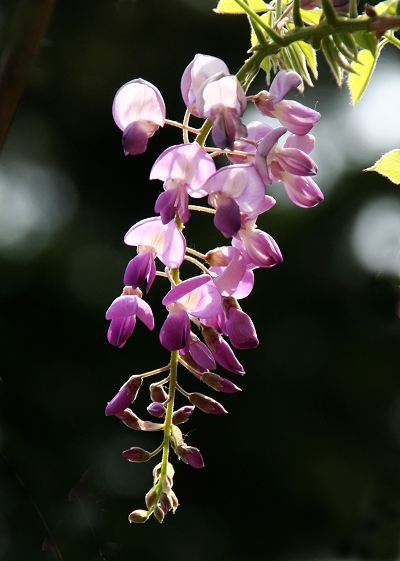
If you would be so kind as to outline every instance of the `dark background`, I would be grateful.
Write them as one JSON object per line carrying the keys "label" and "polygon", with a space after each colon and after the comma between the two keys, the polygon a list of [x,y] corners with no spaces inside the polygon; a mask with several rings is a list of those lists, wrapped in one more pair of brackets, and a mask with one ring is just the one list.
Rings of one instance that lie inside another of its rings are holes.
{"label": "dark background", "polygon": [[[361,174],[362,166],[354,166],[354,174],[340,169],[323,205],[311,210],[278,205],[258,221],[278,242],[285,260],[272,270],[257,270],[254,292],[241,304],[255,322],[261,344],[256,350],[237,353],[247,372],[246,377],[228,376],[244,390],[241,394],[217,395],[230,414],[212,417],[198,411],[184,427],[190,444],[201,449],[206,467],[199,471],[177,462],[174,488],[181,504],[175,515],[168,515],[162,527],[153,517],[144,525],[128,525],[129,511],[143,507],[154,464],[129,464],[120,451],[134,445],[152,449],[159,444],[158,436],[132,432],[116,419],[104,417],[104,407],[128,376],[165,365],[169,354],[159,346],[157,329],[151,334],[141,323],[122,351],[107,344],[105,310],[121,290],[125,265],[135,252],[123,244],[123,234],[137,221],[151,215],[161,183],[148,181],[151,165],[164,148],[181,142],[180,131],[166,127],[157,133],[144,156],[123,158],[120,132],[112,120],[111,105],[115,92],[125,82],[139,76],[155,84],[163,92],[169,119],[182,119],[184,108],[179,86],[183,70],[198,51],[223,58],[233,73],[241,66],[249,45],[246,18],[213,15],[211,3],[156,0],[59,0],[3,153],[2,193],[5,225],[0,230],[1,367],[0,484],[0,560],[30,561],[59,559],[52,549],[52,534],[64,561],[158,559],[201,561],[347,559],[397,559],[400,549],[400,321],[395,312],[398,305],[396,278],[381,272],[366,272],[355,259],[347,236],[359,208],[378,193],[399,199],[398,188],[375,174]],[[185,230],[189,244],[203,251],[225,243],[207,218],[194,217]],[[321,82],[312,94],[322,112],[338,89],[321,61]],[[163,296],[164,284],[157,280],[149,295],[159,328],[166,314],[157,303]],[[3,37],[16,5],[9,0],[1,7]],[[195,379],[182,372],[182,384],[188,391],[205,391]],[[143,416],[148,402],[147,389],[141,390],[135,410]],[[13,193],[20,193],[25,205],[11,204]]]}

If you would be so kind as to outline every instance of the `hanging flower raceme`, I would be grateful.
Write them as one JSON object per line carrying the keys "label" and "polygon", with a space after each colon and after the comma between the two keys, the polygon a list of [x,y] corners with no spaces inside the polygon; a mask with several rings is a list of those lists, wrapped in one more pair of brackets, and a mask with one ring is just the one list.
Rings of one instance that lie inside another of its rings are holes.
{"label": "hanging flower raceme", "polygon": [[208,275],[203,275],[194,277],[180,283],[171,289],[161,303],[168,307],[169,314],[162,327],[160,333],[160,341],[162,345],[170,351],[181,350],[183,354],[188,354],[190,346],[190,322],[189,315],[199,318],[203,317],[207,318],[216,315],[221,306],[221,296],[219,292]]}
{"label": "hanging flower raceme", "polygon": [[163,127],[165,122],[165,104],[160,92],[155,86],[144,80],[139,78],[131,81],[122,86],[118,91],[115,96],[112,108],[113,116],[116,124],[123,132],[122,142],[125,155],[131,154],[132,155],[140,154],[146,151],[148,140],[157,130],[160,126]]}
{"label": "hanging flower raceme", "polygon": [[275,77],[272,83],[269,91],[261,91],[257,95],[248,97],[247,99],[254,102],[261,114],[278,119],[282,125],[286,127],[290,132],[299,135],[303,135],[309,133],[312,128],[320,118],[320,113],[297,102],[292,100],[283,100],[286,94],[291,90],[299,86],[302,82],[300,75],[294,71],[280,70]]}
{"label": "hanging flower raceme", "polygon": [[323,200],[323,195],[319,188],[311,178],[316,174],[318,169],[315,163],[308,154],[314,148],[314,137],[310,135],[299,136],[295,135],[290,135],[285,142],[283,147],[279,146],[277,142],[287,131],[284,127],[275,128],[263,138],[257,148],[255,159],[255,166],[266,184],[282,181],[289,197],[296,205],[305,208],[314,207]]}
{"label": "hanging flower raceme", "polygon": [[202,186],[207,179],[216,172],[216,168],[214,162],[210,155],[196,143],[190,144],[184,144],[170,147],[161,154],[153,166],[150,175],[150,179],[158,179],[164,181],[164,192],[159,195],[155,207],[155,212],[160,213],[163,225],[174,219],[175,209],[182,223],[186,223],[190,217],[190,213],[188,209],[188,194],[197,199],[207,195]]}
{"label": "hanging flower raceme", "polygon": [[154,280],[156,272],[156,268],[154,260],[157,256],[163,264],[172,269],[179,267],[183,261],[185,255],[186,243],[184,236],[173,220],[167,224],[163,224],[160,217],[154,217],[140,221],[129,230],[125,236],[124,240],[126,244],[138,247],[138,255],[129,262],[125,272],[124,280],[125,284],[135,287],[141,285],[147,278],[147,293],[150,288]]}

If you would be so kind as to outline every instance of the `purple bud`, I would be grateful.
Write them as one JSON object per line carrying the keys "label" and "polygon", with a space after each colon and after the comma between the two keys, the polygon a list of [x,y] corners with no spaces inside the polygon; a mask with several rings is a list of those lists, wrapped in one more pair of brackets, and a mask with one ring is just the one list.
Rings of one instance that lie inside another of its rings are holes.
{"label": "purple bud", "polygon": [[133,447],[129,449],[122,452],[123,457],[128,460],[132,462],[145,462],[149,460],[151,456],[149,452],[139,447]]}
{"label": "purple bud", "polygon": [[172,422],[174,425],[181,424],[187,421],[194,411],[195,407],[193,406],[186,405],[175,411],[172,416]]}
{"label": "purple bud", "polygon": [[166,413],[166,409],[165,408],[161,403],[153,402],[147,407],[147,411],[151,414],[156,417],[163,418],[165,418]]}
{"label": "purple bud", "polygon": [[[248,349],[257,347],[259,343],[254,325],[250,317],[240,309],[235,306],[228,306],[226,313],[226,322],[225,324],[228,335],[233,346],[239,349]],[[226,298],[225,301],[234,300]]]}
{"label": "purple bud", "polygon": [[242,375],[245,373],[242,365],[238,361],[229,345],[217,332],[212,326],[202,326],[202,334],[207,345],[211,351],[216,361],[223,367],[232,372]]}
{"label": "purple bud", "polygon": [[135,430],[141,430],[141,424],[142,422],[140,418],[135,415],[131,409],[127,408],[121,413],[116,413],[115,415],[127,426]]}
{"label": "purple bud", "polygon": [[141,376],[132,376],[128,381],[121,389],[118,393],[107,405],[105,411],[105,416],[115,415],[118,413],[122,413],[136,398],[138,392],[143,382]]}
{"label": "purple bud", "polygon": [[224,407],[218,402],[208,396],[196,392],[192,392],[194,393],[189,394],[188,398],[191,403],[200,409],[204,412],[214,414],[218,414],[227,413]]}
{"label": "purple bud", "polygon": [[163,403],[164,402],[168,399],[168,396],[163,387],[155,383],[154,383],[149,386],[150,394],[150,396],[153,402]]}
{"label": "purple bud", "polygon": [[231,393],[243,391],[229,380],[218,375],[210,372],[205,372],[202,377],[202,381],[217,391],[225,393]]}
{"label": "purple bud", "polygon": [[197,469],[200,469],[204,467],[204,462],[202,456],[200,452],[197,448],[185,445],[177,446],[176,453],[184,462]]}

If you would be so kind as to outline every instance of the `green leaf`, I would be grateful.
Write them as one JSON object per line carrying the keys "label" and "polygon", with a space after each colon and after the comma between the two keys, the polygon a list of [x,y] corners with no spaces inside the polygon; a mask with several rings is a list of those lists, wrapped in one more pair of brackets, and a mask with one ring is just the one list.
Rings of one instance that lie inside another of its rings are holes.
{"label": "green leaf", "polygon": [[[271,26],[272,17],[270,12],[264,14],[259,18],[262,19],[266,25]],[[251,32],[251,46],[253,47],[258,44],[259,44],[257,37],[252,27]]]}
{"label": "green leaf", "polygon": [[300,48],[303,52],[306,58],[307,64],[311,71],[315,80],[319,79],[318,78],[318,74],[317,65],[316,53],[313,47],[308,43],[301,41],[296,42]]}
{"label": "green leaf", "polygon": [[373,7],[377,15],[395,15],[396,4],[396,0],[385,0],[374,6]]}
{"label": "green leaf", "polygon": [[377,57],[375,58],[369,50],[361,50],[358,56],[358,61],[352,61],[351,66],[357,74],[350,74],[347,81],[350,92],[352,105],[355,105],[359,100],[366,89],[376,65]]}
{"label": "green leaf", "polygon": [[319,24],[322,14],[322,9],[307,10],[301,9],[300,10],[301,16],[304,22],[310,25],[315,25]]}
{"label": "green leaf", "polygon": [[[218,3],[217,8],[212,11],[223,14],[243,14],[246,12],[233,0],[220,0]],[[266,3],[262,0],[248,0],[249,5],[256,13],[265,12],[269,9]]]}
{"label": "green leaf", "polygon": [[378,43],[375,32],[365,31],[358,31],[353,33],[354,38],[357,44],[363,49],[368,49],[375,58],[377,50]]}
{"label": "green leaf", "polygon": [[400,184],[400,149],[396,149],[389,152],[383,155],[372,167],[364,169],[364,171],[374,171],[386,177],[391,181],[396,184]]}

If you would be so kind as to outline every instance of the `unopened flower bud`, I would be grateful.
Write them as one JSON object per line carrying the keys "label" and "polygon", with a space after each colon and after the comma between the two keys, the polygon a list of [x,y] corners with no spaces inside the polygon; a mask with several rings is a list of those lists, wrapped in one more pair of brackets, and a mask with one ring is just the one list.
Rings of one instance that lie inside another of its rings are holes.
{"label": "unopened flower bud", "polygon": [[129,514],[128,518],[129,522],[142,523],[146,522],[148,518],[149,514],[149,512],[145,510],[141,509],[137,509]]}
{"label": "unopened flower bud", "polygon": [[117,417],[127,426],[132,429],[137,430],[142,430],[141,428],[141,424],[142,422],[140,418],[135,415],[131,409],[127,408],[121,413],[116,414]]}
{"label": "unopened flower bud", "polygon": [[172,501],[169,495],[169,494],[162,492],[160,495],[159,504],[164,513],[165,514],[166,514],[171,510],[172,506]]}
{"label": "unopened flower bud", "polygon": [[151,400],[154,402],[162,403],[166,401],[168,398],[168,396],[163,387],[154,383],[149,386]]}
{"label": "unopened flower bud", "polygon": [[123,411],[130,406],[132,402],[136,399],[137,394],[143,382],[142,376],[138,376],[134,375],[121,388],[117,394],[107,405],[105,411],[105,415],[109,416],[114,415]]}
{"label": "unopened flower bud", "polygon": [[178,427],[173,424],[171,426],[171,443],[173,447],[175,447],[183,443],[183,437],[182,432]]}
{"label": "unopened flower bud", "polygon": [[208,262],[210,266],[217,267],[225,267],[229,264],[229,260],[222,250],[226,248],[222,247],[220,248],[216,248],[207,252],[205,256],[206,261]]}
{"label": "unopened flower bud", "polygon": [[166,414],[166,410],[164,406],[160,403],[156,402],[152,402],[147,408],[147,411],[151,414],[156,417],[164,418]]}
{"label": "unopened flower bud", "polygon": [[200,393],[194,392],[190,394],[188,398],[191,403],[206,413],[217,414],[227,413],[224,407],[218,402],[208,396],[207,396]]}
{"label": "unopened flower bud", "polygon": [[147,432],[163,430],[164,426],[164,425],[159,423],[155,423],[145,420],[147,421],[141,421],[140,425],[140,429]]}
{"label": "unopened flower bud", "polygon": [[172,509],[174,513],[175,511],[179,505],[179,503],[176,495],[174,491],[171,490],[169,493],[169,495],[172,501]]}
{"label": "unopened flower bud", "polygon": [[155,503],[157,499],[157,491],[155,486],[148,491],[148,492],[145,497],[145,500],[147,508],[150,509]]}
{"label": "unopened flower bud", "polygon": [[200,452],[197,448],[185,445],[181,445],[176,448],[176,453],[184,462],[197,469],[204,467],[204,462],[202,456]]}
{"label": "unopened flower bud", "polygon": [[138,462],[136,463],[145,462],[149,460],[151,456],[149,452],[139,447],[131,447],[131,448],[122,452],[123,457],[128,460],[132,462]]}
{"label": "unopened flower bud", "polygon": [[205,372],[202,377],[202,381],[217,391],[225,393],[232,393],[242,391],[242,390],[229,380],[218,375],[210,372]]}
{"label": "unopened flower bud", "polygon": [[195,408],[196,407],[187,405],[182,407],[174,412],[172,416],[172,423],[175,425],[183,423],[187,421],[192,414]]}
{"label": "unopened flower bud", "polygon": [[154,510],[154,514],[156,518],[159,521],[160,525],[163,521],[165,515],[161,507],[157,506],[156,506]]}

